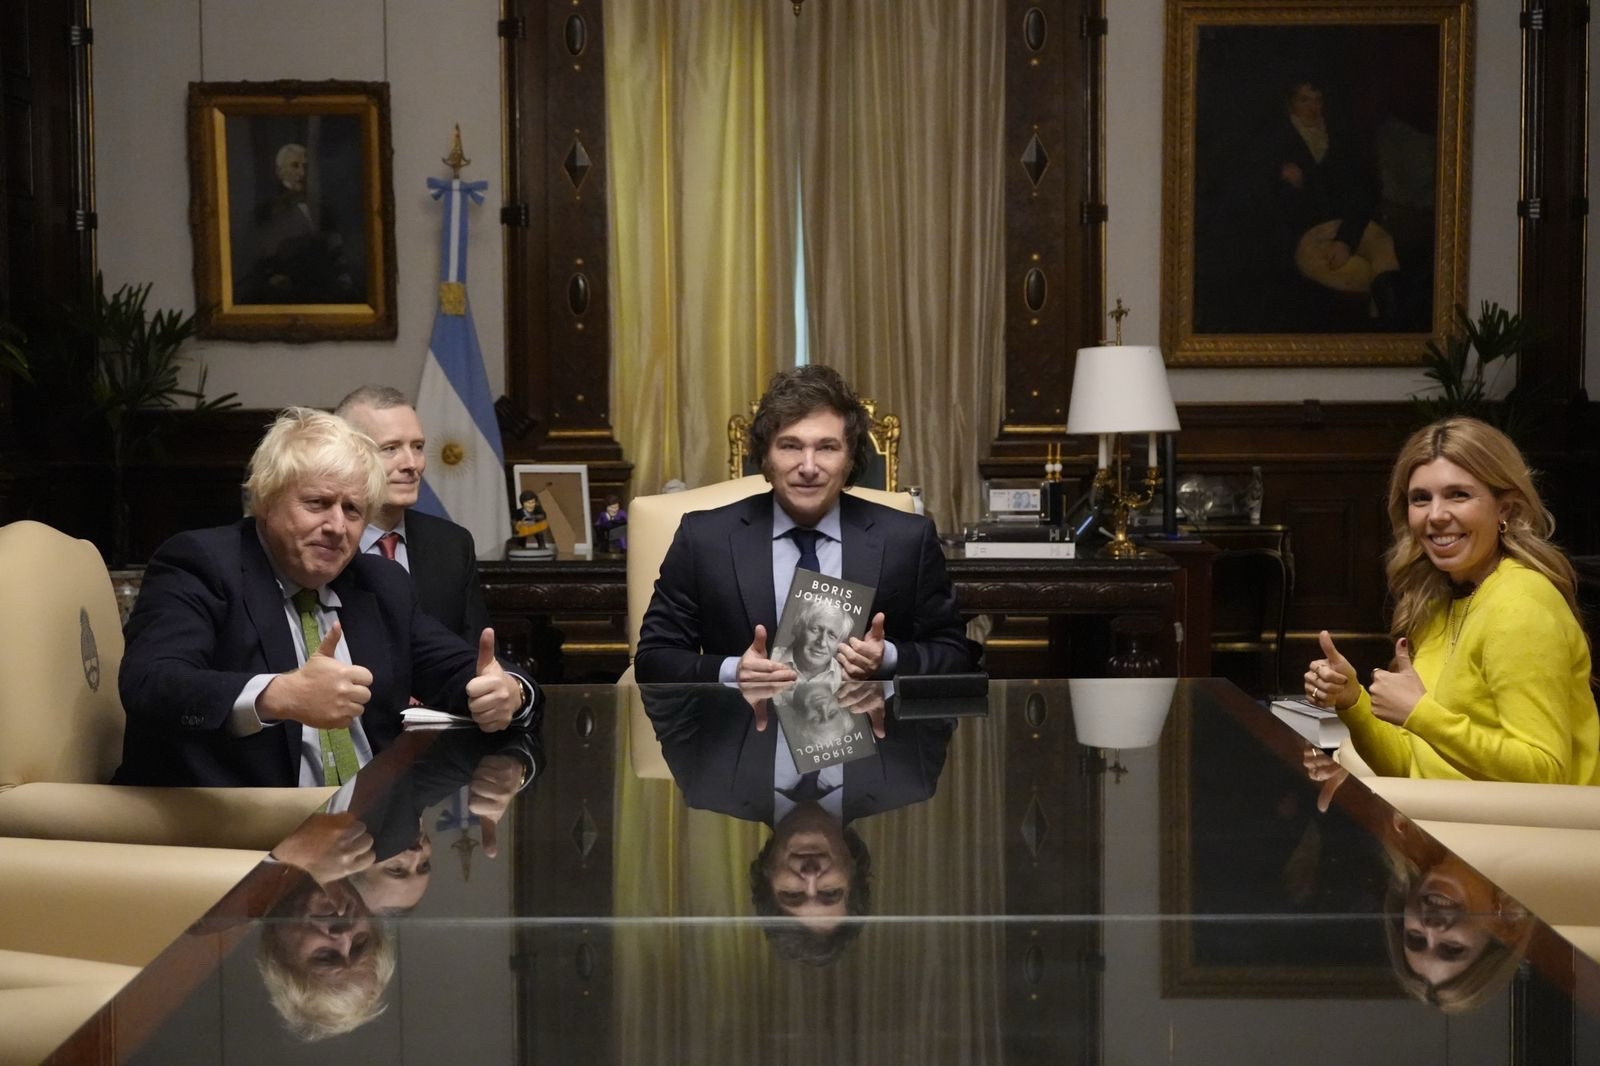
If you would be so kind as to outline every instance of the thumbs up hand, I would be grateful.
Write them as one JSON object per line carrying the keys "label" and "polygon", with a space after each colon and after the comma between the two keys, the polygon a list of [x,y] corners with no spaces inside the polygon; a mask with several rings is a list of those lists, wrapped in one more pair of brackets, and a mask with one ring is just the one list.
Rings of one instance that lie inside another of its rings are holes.
{"label": "thumbs up hand", "polygon": [[767,635],[764,625],[756,625],[754,631],[752,643],[740,657],[736,680],[741,685],[785,685],[796,680],[798,675],[791,665],[774,661],[768,658]]}
{"label": "thumbs up hand", "polygon": [[1412,665],[1408,641],[1402,637],[1397,643],[1393,670],[1374,670],[1370,693],[1374,715],[1383,720],[1396,725],[1403,725],[1427,691],[1424,684]]}
{"label": "thumbs up hand", "polygon": [[1338,651],[1329,632],[1324,629],[1319,635],[1319,641],[1324,657],[1313,661],[1304,676],[1307,698],[1313,703],[1339,710],[1346,709],[1355,703],[1359,695],[1359,685],[1355,682],[1356,672],[1349,660]]}
{"label": "thumbs up hand", "polygon": [[496,732],[506,729],[523,703],[522,687],[516,679],[504,671],[495,656],[495,641],[493,628],[485,628],[481,633],[477,652],[476,674],[467,684],[468,709],[473,719],[483,732]]}
{"label": "thumbs up hand", "polygon": [[342,633],[342,624],[336,622],[323,637],[318,646],[299,669],[278,675],[259,694],[256,701],[257,710],[265,718],[278,721],[293,720],[318,729],[344,729],[362,713],[371,696],[372,673],[364,667],[342,663],[335,657]]}

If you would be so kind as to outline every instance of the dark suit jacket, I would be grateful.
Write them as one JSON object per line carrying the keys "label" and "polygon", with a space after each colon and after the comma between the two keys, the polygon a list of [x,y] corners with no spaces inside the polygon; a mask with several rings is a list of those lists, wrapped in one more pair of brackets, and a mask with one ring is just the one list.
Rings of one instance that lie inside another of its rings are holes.
{"label": "dark suit jacket", "polygon": [[[752,709],[737,690],[725,686],[665,687],[641,688],[642,698],[671,772],[689,806],[771,825],[773,816],[773,771],[778,730],[772,716],[765,731],[756,731]],[[934,794],[955,725],[951,719],[900,721],[890,719],[885,723],[886,737],[875,741],[876,754],[844,764],[844,822],[924,801]]]}
{"label": "dark suit jacket", "polygon": [[[232,736],[226,728],[234,700],[253,675],[295,670],[298,660],[276,580],[251,518],[232,525],[178,534],[158,549],[146,570],[139,597],[126,628],[127,644],[119,675],[119,690],[127,716],[123,760],[113,782],[144,785],[295,786],[299,776],[301,727],[297,722],[276,723],[248,736]],[[476,650],[418,608],[413,586],[401,566],[377,556],[358,555],[330,585],[341,599],[339,613],[352,660],[373,672],[372,697],[360,721],[374,752],[382,750],[401,730],[401,712],[413,692],[431,706],[466,713],[465,683],[476,673]]]}
{"label": "dark suit jacket", "polygon": [[[686,514],[666,555],[641,630],[635,665],[639,682],[715,682],[724,657],[741,655],[749,647],[756,624],[765,625],[769,642],[776,631],[778,617],[773,588],[771,535],[774,497],[770,491],[717,509]],[[845,495],[840,498],[843,579],[873,586],[876,590],[869,616],[884,612],[886,638],[897,646],[899,674],[957,673],[973,669],[973,661],[932,522],[924,518]]]}
{"label": "dark suit jacket", "polygon": [[489,618],[478,575],[474,540],[468,530],[448,520],[412,509],[405,516],[406,545],[409,567],[416,589],[418,602],[422,609],[475,646],[483,629],[489,625]]}

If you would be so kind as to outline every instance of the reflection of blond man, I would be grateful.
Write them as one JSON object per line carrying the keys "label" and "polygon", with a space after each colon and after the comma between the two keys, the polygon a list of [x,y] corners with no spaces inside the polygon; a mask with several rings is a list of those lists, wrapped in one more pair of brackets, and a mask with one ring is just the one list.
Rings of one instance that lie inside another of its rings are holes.
{"label": "reflection of blond man", "polygon": [[323,886],[307,877],[304,884],[284,899],[262,923],[257,962],[270,1001],[290,1032],[307,1043],[348,1032],[375,1019],[384,1009],[382,998],[396,966],[393,944],[381,923],[373,921],[362,899],[345,880]]}

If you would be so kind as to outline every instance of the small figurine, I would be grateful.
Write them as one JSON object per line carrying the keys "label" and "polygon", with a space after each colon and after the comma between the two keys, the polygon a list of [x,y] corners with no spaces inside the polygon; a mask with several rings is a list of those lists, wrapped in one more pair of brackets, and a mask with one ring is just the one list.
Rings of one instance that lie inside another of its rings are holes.
{"label": "small figurine", "polygon": [[627,513],[622,509],[619,497],[613,494],[607,496],[604,511],[595,518],[594,525],[596,536],[596,546],[599,550],[616,553],[627,552]]}
{"label": "small figurine", "polygon": [[548,517],[534,491],[523,491],[518,497],[519,511],[514,518],[513,525],[514,535],[521,539],[523,548],[543,550],[547,548],[546,535],[549,530]]}

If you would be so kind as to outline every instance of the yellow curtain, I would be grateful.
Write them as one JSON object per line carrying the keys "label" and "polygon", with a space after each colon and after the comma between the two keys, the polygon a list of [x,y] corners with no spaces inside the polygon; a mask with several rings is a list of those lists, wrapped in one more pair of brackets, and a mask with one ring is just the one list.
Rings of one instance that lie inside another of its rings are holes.
{"label": "yellow curtain", "polygon": [[736,0],[608,0],[605,10],[608,157],[610,170],[612,360],[611,421],[634,467],[633,492],[652,493],[673,476],[696,486],[726,477],[726,420],[755,397],[792,344],[792,213],[784,203],[790,186],[770,141],[764,43],[768,15],[789,17],[787,7]]}
{"label": "yellow curtain", "polygon": [[895,3],[818,3],[769,24],[771,80],[789,142],[797,147],[802,174],[812,362],[831,364],[903,423],[900,482],[921,485],[930,512],[945,532],[979,512],[977,464],[998,426],[1003,398],[1003,258],[1002,173],[1013,164],[1003,149],[1003,6],[988,0],[901,0]]}

